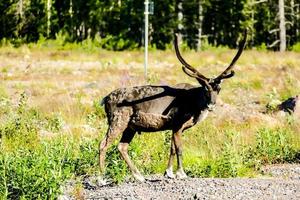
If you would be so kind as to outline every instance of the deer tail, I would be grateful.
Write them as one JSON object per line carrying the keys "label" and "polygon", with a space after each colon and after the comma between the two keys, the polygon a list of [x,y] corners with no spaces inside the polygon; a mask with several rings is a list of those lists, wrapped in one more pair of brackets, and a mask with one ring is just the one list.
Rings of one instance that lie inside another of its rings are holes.
{"label": "deer tail", "polygon": [[100,105],[103,106],[105,105],[107,100],[107,96],[106,96],[101,100]]}

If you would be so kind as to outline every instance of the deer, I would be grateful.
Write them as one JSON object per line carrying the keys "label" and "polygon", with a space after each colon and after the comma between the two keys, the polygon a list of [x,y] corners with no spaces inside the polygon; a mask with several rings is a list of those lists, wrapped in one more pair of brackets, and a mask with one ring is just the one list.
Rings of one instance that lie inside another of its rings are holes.
{"label": "deer", "polygon": [[[104,105],[108,124],[108,129],[104,138],[99,145],[99,162],[100,172],[104,173],[105,167],[105,157],[108,148],[117,137],[121,136],[118,148],[122,158],[127,164],[133,176],[137,181],[144,182],[145,179],[129,157],[128,152],[128,147],[136,133],[147,132],[153,132],[169,130],[172,131],[170,154],[168,159],[167,168],[164,175],[169,178],[176,178],[181,179],[187,177],[183,167],[182,157],[183,153],[183,144],[181,138],[184,131],[194,126],[205,119],[209,112],[213,111],[216,104],[217,97],[221,89],[220,85],[223,80],[233,77],[235,73],[233,69],[237,61],[240,57],[245,47],[247,36],[247,32],[245,31],[237,52],[230,64],[220,75],[215,78],[208,78],[186,62],[179,51],[177,34],[175,34],[174,46],[176,55],[182,66],[183,72],[190,77],[196,79],[200,85],[195,86],[187,83],[179,83],[174,86],[162,85],[147,85],[123,88],[116,89],[102,99],[101,105]],[[177,170],[175,175],[173,171],[173,162],[176,155],[177,162]]]}

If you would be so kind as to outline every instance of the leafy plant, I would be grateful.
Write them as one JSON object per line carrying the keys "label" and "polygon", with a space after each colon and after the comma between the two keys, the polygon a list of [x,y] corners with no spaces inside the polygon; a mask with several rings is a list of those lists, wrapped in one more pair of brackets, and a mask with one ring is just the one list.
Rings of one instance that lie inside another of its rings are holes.
{"label": "leafy plant", "polygon": [[289,162],[293,160],[294,160],[295,152],[293,145],[291,145],[291,134],[289,130],[283,129],[273,129],[275,130],[263,128],[258,131],[256,137],[256,142],[254,151],[256,152],[256,156],[261,160],[262,164],[272,164],[276,163]]}
{"label": "leafy plant", "polygon": [[52,116],[46,117],[45,118],[45,125],[46,129],[47,129],[54,132],[59,132],[62,128],[65,122],[64,121],[61,115],[59,114],[53,114]]}

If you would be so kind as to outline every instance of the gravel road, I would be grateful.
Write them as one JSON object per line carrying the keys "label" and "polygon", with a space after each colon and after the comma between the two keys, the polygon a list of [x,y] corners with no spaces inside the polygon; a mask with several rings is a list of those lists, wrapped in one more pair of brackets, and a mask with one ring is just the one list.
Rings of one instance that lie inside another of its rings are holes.
{"label": "gravel road", "polygon": [[262,176],[258,178],[189,178],[182,180],[164,178],[163,176],[154,175],[146,178],[148,180],[144,183],[132,182],[127,182],[120,185],[92,186],[88,184],[88,181],[84,181],[85,188],[79,196],[84,199],[162,199],[166,200],[173,199],[252,199],[258,199],[300,199],[300,165],[276,165],[264,167]]}
{"label": "gravel road", "polygon": [[85,199],[300,199],[300,180],[284,180],[262,179],[242,179],[238,178],[232,179],[207,179],[191,178],[183,180],[171,180],[162,178],[158,178],[142,184],[134,183],[126,183],[120,186],[114,187],[109,186],[98,188],[95,190],[86,191]]}

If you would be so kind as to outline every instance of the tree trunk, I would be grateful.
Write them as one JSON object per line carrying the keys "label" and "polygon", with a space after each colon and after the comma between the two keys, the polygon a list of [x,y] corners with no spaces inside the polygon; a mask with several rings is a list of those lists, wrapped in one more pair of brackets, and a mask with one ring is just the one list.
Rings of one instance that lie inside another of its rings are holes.
{"label": "tree trunk", "polygon": [[51,28],[51,12],[52,0],[47,0],[47,36],[49,39]]}
{"label": "tree trunk", "polygon": [[[17,5],[16,14],[18,20],[19,18],[19,21],[16,27],[17,31],[16,30],[17,37],[20,37],[20,35],[22,28],[24,24],[24,1],[26,0],[19,0]],[[25,3],[26,5],[26,2]]]}
{"label": "tree trunk", "polygon": [[23,0],[19,0],[19,5],[18,12],[17,10],[19,17],[20,15],[21,20],[23,17]]}
{"label": "tree trunk", "polygon": [[286,49],[286,29],[285,24],[284,7],[284,0],[279,0],[279,15],[280,23],[279,27],[280,31],[280,52],[284,52]]}
{"label": "tree trunk", "polygon": [[70,6],[69,10],[70,18],[71,32],[71,38],[73,39],[74,38],[74,34],[73,21],[73,12],[74,14],[73,9],[73,4],[72,0],[70,0]]}
{"label": "tree trunk", "polygon": [[198,26],[198,34],[197,47],[197,51],[200,51],[201,49],[202,43],[201,45],[202,33],[202,24],[203,20],[202,9],[202,4],[201,0],[198,0],[198,16],[199,14],[198,19],[199,20],[198,23],[199,23]]}
{"label": "tree trunk", "polygon": [[300,28],[300,24],[299,26],[300,22],[300,5],[299,3],[296,7],[296,38],[299,38],[300,36],[300,29],[299,31]]}
{"label": "tree trunk", "polygon": [[177,27],[178,31],[178,42],[181,43],[182,39],[183,22],[183,11],[182,0],[178,0],[177,3],[177,7],[178,23]]}
{"label": "tree trunk", "polygon": [[290,2],[290,6],[291,14],[290,12],[291,18],[291,22],[293,35],[292,38],[293,36],[292,42],[295,43],[297,42],[297,38],[299,38],[300,37],[299,34],[299,22],[300,24],[299,17],[300,13],[299,12],[299,8],[300,4],[295,3],[295,2],[296,1],[292,0]]}

